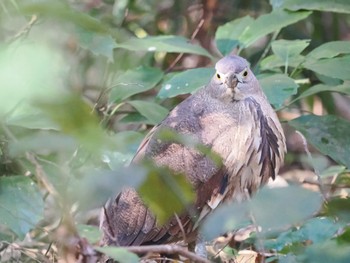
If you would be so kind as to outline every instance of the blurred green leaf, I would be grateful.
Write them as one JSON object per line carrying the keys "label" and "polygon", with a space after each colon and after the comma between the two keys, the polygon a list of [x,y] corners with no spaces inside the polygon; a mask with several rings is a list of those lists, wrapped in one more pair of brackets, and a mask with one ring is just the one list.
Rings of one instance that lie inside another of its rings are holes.
{"label": "blurred green leaf", "polygon": [[313,60],[315,59],[308,60],[304,63],[304,67],[320,74],[334,78],[338,78],[344,80],[350,80],[350,56],[345,56],[343,57],[331,58],[327,58],[320,60]]}
{"label": "blurred green leaf", "polygon": [[[257,225],[261,226],[263,232],[273,229],[281,229],[287,226],[299,223],[304,220],[310,217],[320,209],[322,203],[322,199],[320,193],[311,191],[299,186],[287,186],[289,187],[267,189],[269,188],[264,188],[256,194],[258,195],[251,200],[251,212],[256,221]],[[274,211],[283,211],[283,213],[277,213]]]}
{"label": "blurred green leaf", "polygon": [[225,204],[220,206],[211,213],[204,221],[201,227],[202,234],[203,234],[206,240],[211,240],[216,237],[230,231],[245,227],[251,223],[249,216],[249,208],[246,202],[242,203],[233,203],[229,205]]}
{"label": "blurred green leaf", "polygon": [[310,41],[311,40],[286,40],[280,39],[282,40],[278,40],[271,42],[271,47],[274,53],[275,54],[283,61],[284,61],[286,66],[288,67],[289,61],[293,58],[297,56],[309,45]]}
{"label": "blurred green leaf", "polygon": [[303,262],[312,263],[316,262],[319,263],[348,263],[350,258],[350,251],[348,245],[340,245],[334,240],[329,240],[323,243],[314,244],[308,247],[303,255]]}
{"label": "blurred green leaf", "polygon": [[[261,61],[260,65],[260,69],[264,71],[269,71],[274,70],[280,72],[282,71],[278,68],[285,67],[286,65],[286,63],[282,59],[275,55],[271,55],[266,57]],[[303,63],[305,59],[304,56],[300,55],[296,55],[296,56],[290,58],[288,62],[288,67],[292,67],[293,68],[297,67],[302,63]]]}
{"label": "blurred green leaf", "polygon": [[123,153],[135,153],[138,148],[139,144],[140,144],[144,137],[144,135],[138,132],[132,131],[122,131],[113,135],[113,141],[115,141],[117,146],[118,151],[119,151]]}
{"label": "blurred green leaf", "polygon": [[11,141],[9,144],[9,152],[11,156],[17,156],[22,155],[26,152],[29,151],[41,154],[45,153],[47,155],[50,153],[60,151],[65,152],[70,151],[68,152],[73,152],[78,146],[77,141],[70,136],[58,133],[39,132],[25,136],[23,136],[16,141]]}
{"label": "blurred green leaf", "polygon": [[346,13],[350,13],[350,4],[348,0],[338,0],[334,1],[324,0],[306,0],[308,1],[302,0],[285,0],[283,4],[283,8],[296,11],[297,10],[314,10],[332,12]]}
{"label": "blurred green leaf", "polygon": [[281,107],[286,99],[293,95],[297,93],[298,87],[294,80],[283,74],[276,74],[260,79],[258,78],[263,90],[267,97],[270,103],[277,109]]}
{"label": "blurred green leaf", "polygon": [[95,247],[95,251],[96,250],[110,257],[120,263],[139,263],[139,257],[135,254],[128,251],[127,249],[119,247]]}
{"label": "blurred green leaf", "polygon": [[105,24],[83,12],[79,12],[72,9],[63,1],[46,1],[41,2],[39,1],[36,3],[32,3],[21,5],[20,10],[25,14],[41,14],[51,18],[57,18],[63,21],[68,21],[85,29],[91,31],[102,34],[110,33],[112,32],[109,27]]}
{"label": "blurred green leaf", "polygon": [[290,247],[294,244],[306,243],[311,241],[314,244],[321,243],[330,239],[336,235],[337,232],[343,225],[338,223],[333,219],[325,217],[316,217],[310,219],[303,224],[299,227],[294,227],[286,231],[280,233],[277,238],[270,240],[265,241],[265,249],[272,249],[278,251],[283,251],[282,253],[286,251],[286,247]]}
{"label": "blurred green leaf", "polygon": [[162,84],[162,87],[157,96],[160,98],[169,98],[177,96],[182,94],[193,93],[200,88],[208,84],[211,78],[215,72],[215,69],[211,68],[198,68],[196,69],[190,69],[176,74]]}
{"label": "blurred green leaf", "polygon": [[86,30],[82,28],[77,28],[77,33],[79,40],[80,45],[84,48],[90,51],[97,56],[101,55],[106,57],[107,58],[109,62],[114,62],[113,54],[113,50],[117,47],[115,40],[109,35],[105,34],[106,35],[99,34],[95,32]]}
{"label": "blurred green leaf", "polygon": [[272,9],[277,9],[281,8],[285,0],[269,0],[270,5],[274,8]]}
{"label": "blurred green leaf", "polygon": [[259,16],[254,22],[243,31],[238,40],[242,44],[242,48],[248,47],[262,37],[266,35],[279,30],[291,24],[293,24],[308,17],[312,13],[308,11],[291,12],[280,9],[276,9],[270,13],[263,15]]}
{"label": "blurred green leaf", "polygon": [[345,227],[343,230],[343,231],[336,239],[339,244],[347,244],[347,246],[350,242],[350,227]]}
{"label": "blurred green leaf", "polygon": [[63,132],[71,135],[78,139],[88,149],[92,151],[98,150],[103,145],[105,137],[104,133],[99,125],[99,121],[92,108],[85,103],[80,97],[74,96],[68,96],[63,98],[58,102],[53,103],[43,102],[38,102],[38,107],[42,109],[60,128]]}
{"label": "blurred green leaf", "polygon": [[160,69],[156,68],[146,67],[141,66],[135,69],[129,70],[120,75],[115,79],[113,80],[113,84],[111,88],[111,94],[109,100],[112,102],[120,102],[131,96],[148,90],[154,88],[157,84],[163,77],[163,73]]}
{"label": "blurred green leaf", "polygon": [[337,222],[333,219],[324,217],[318,217],[308,220],[298,231],[302,232],[302,233],[305,238],[304,240],[310,240],[314,244],[323,242],[334,237],[342,226],[341,224]]}
{"label": "blurred green leaf", "polygon": [[225,56],[225,55],[229,55],[234,49],[242,45],[242,44],[239,39],[242,33],[254,22],[253,18],[249,16],[244,16],[246,17],[239,18],[218,27],[215,36],[216,45],[220,52]]}
{"label": "blurred green leaf", "polygon": [[120,1],[115,1],[113,7],[113,13],[114,19],[117,25],[119,26],[121,25],[123,21],[126,16],[128,9],[128,7],[130,0],[118,0]]}
{"label": "blurred green leaf", "polygon": [[[253,215],[256,224],[262,227],[262,232],[282,229],[293,224],[297,224],[311,216],[320,209],[322,201],[321,197],[319,193],[310,191],[298,186],[290,186],[282,188],[263,188],[257,195],[253,197],[251,201],[246,201],[240,204],[235,203],[230,205],[224,205],[215,210],[205,221],[203,227],[203,232],[206,238],[210,239],[225,232],[234,230],[245,225],[246,225]],[[276,213],[276,211],[283,211],[283,213]],[[289,206],[286,208],[286,203]]]}
{"label": "blurred green leaf", "polygon": [[306,97],[314,95],[321,92],[337,92],[342,93],[348,95],[350,95],[350,83],[346,82],[344,82],[344,84],[336,86],[332,86],[323,84],[318,84],[309,88],[302,93],[294,100],[292,101],[296,101]]}
{"label": "blurred green leaf", "polygon": [[64,91],[63,86],[64,75],[66,74],[62,51],[40,42],[28,43],[15,42],[8,46],[0,46],[0,116],[12,110],[20,104],[25,103],[31,103],[34,99],[53,100],[57,100]]}
{"label": "blurred green leaf", "polygon": [[341,54],[349,54],[350,52],[350,41],[332,41],[323,44],[311,51],[307,56],[316,59],[328,58],[332,58],[337,56]]}
{"label": "blurred green leaf", "polygon": [[350,218],[350,199],[348,198],[334,198],[330,200],[329,201],[326,207],[326,212],[327,214],[336,218],[344,222],[349,222]]}
{"label": "blurred green leaf", "polygon": [[132,113],[128,113],[127,115],[120,119],[120,123],[136,123],[150,125],[154,125],[154,123],[153,122],[149,120],[138,112],[134,112]]}
{"label": "blurred green leaf", "polygon": [[333,166],[329,166],[326,170],[322,171],[320,175],[321,177],[325,177],[336,176],[346,171],[346,167],[341,165],[331,165]]}
{"label": "blurred green leaf", "polygon": [[90,244],[94,244],[99,242],[102,236],[102,233],[99,227],[91,225],[79,224],[76,225],[79,236],[83,238],[86,238],[87,240]]}
{"label": "blurred green leaf", "polygon": [[238,46],[241,48],[247,48],[261,38],[267,35],[299,21],[309,16],[312,13],[308,11],[291,12],[280,9],[276,9],[271,12],[260,16],[255,20],[248,16],[231,21],[220,27],[218,29],[216,36],[216,41],[218,49],[225,55],[229,53]]}
{"label": "blurred green leaf", "polygon": [[5,121],[3,122],[7,125],[21,127],[29,129],[55,130],[59,129],[58,125],[53,122],[45,113],[33,105],[23,104],[25,103],[20,103],[16,108],[5,116]]}
{"label": "blurred green leaf", "polygon": [[185,211],[186,206],[190,204],[194,199],[195,195],[191,185],[183,174],[175,174],[171,171],[169,169],[152,167],[149,171],[147,178],[143,184],[138,189],[140,195],[145,202],[156,216],[160,224],[165,223],[175,213],[180,214]]}
{"label": "blurred green leaf", "polygon": [[144,101],[134,100],[132,101],[128,101],[128,103],[132,105],[138,112],[149,120],[153,124],[157,124],[161,122],[167,115],[168,114],[168,110],[160,105],[152,102]]}
{"label": "blurred green leaf", "polygon": [[21,239],[32,229],[34,228],[39,221],[43,218],[44,206],[43,200],[40,191],[34,182],[30,178],[23,176],[10,176],[8,177],[0,177],[0,223],[8,227]]}
{"label": "blurred green leaf", "polygon": [[310,115],[306,115],[289,121],[289,126],[290,125],[303,134],[307,140],[311,144],[324,154],[327,155],[340,164],[346,165],[349,169],[350,165],[350,136],[348,131],[350,130],[350,123],[347,121],[339,117],[330,115],[322,116]]}
{"label": "blurred green leaf", "polygon": [[117,195],[125,186],[136,188],[145,180],[147,173],[146,169],[134,165],[126,167],[121,167],[116,171],[97,169],[87,169],[82,175],[73,177],[70,179],[70,183],[68,189],[68,195],[73,202],[79,202],[79,208],[82,210],[88,210],[103,206],[109,198]]}
{"label": "blurred green leaf", "polygon": [[201,46],[190,43],[190,40],[180,36],[168,35],[163,35],[161,36],[150,36],[143,38],[132,38],[122,43],[117,44],[118,48],[122,48],[133,51],[163,52],[172,53],[187,53],[200,55],[212,58],[208,51],[201,47]]}
{"label": "blurred green leaf", "polygon": [[124,153],[113,151],[115,152],[108,151],[103,154],[102,161],[108,165],[110,169],[114,171],[118,171],[119,168],[129,164],[133,158],[134,154],[132,153]]}

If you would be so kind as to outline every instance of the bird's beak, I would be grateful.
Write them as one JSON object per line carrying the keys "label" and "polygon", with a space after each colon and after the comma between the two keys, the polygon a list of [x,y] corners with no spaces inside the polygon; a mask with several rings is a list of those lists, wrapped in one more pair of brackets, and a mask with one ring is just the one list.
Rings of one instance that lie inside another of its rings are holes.
{"label": "bird's beak", "polygon": [[236,88],[236,87],[239,81],[240,82],[241,82],[236,74],[231,74],[233,75],[230,75],[226,78],[225,83],[227,87],[227,88],[232,89]]}

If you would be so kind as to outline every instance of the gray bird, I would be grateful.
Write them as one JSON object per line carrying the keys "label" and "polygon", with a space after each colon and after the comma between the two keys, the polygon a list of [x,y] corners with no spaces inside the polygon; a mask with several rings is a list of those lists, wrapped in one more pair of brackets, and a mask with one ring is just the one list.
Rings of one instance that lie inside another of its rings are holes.
{"label": "gray bird", "polygon": [[[158,244],[168,243],[185,239],[188,243],[196,240],[198,225],[202,219],[219,205],[229,200],[242,201],[247,197],[247,193],[252,194],[270,178],[274,179],[283,161],[286,150],[285,138],[279,121],[262,90],[258,81],[250,69],[246,60],[238,56],[227,56],[218,61],[215,66],[216,72],[208,84],[186,99],[171,111],[167,117],[151,131],[141,144],[134,158],[134,163],[149,157],[157,166],[165,166],[176,172],[184,174],[195,190],[196,198],[193,205],[194,215],[186,213],[172,218],[164,225],[159,225],[156,218],[144,204],[134,189],[126,188],[115,198],[107,203],[102,214],[101,225],[103,232],[102,244],[122,246]],[[181,135],[190,136],[208,148],[222,158],[222,165],[220,166],[207,156],[193,147],[186,146],[178,142],[161,141],[159,133],[163,128],[170,129]]]}

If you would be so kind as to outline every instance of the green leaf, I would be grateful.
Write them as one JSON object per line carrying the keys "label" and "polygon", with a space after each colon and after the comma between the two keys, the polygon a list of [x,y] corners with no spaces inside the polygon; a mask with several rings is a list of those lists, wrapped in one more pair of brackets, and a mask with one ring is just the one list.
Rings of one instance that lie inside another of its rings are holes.
{"label": "green leaf", "polygon": [[16,107],[14,111],[11,111],[11,113],[6,115],[4,123],[10,126],[16,126],[25,128],[30,129],[55,130],[59,129],[58,125],[53,122],[44,112],[34,106],[29,106],[31,105],[21,103]]}
{"label": "green leaf", "polygon": [[133,165],[134,166],[120,167],[117,171],[105,170],[89,169],[85,171],[79,176],[72,176],[68,190],[68,196],[72,202],[78,202],[80,210],[88,210],[103,206],[109,198],[118,194],[125,186],[136,188],[145,180],[147,173],[146,169]]}
{"label": "green leaf", "polygon": [[329,166],[328,168],[321,172],[320,176],[322,177],[326,177],[337,176],[345,172],[346,171],[346,167],[341,165],[331,165],[333,166]]}
{"label": "green leaf", "polygon": [[144,67],[142,66],[135,69],[129,70],[118,76],[113,82],[114,83],[111,88],[112,89],[110,99],[111,102],[118,102],[122,101],[131,96],[151,89],[156,86],[159,81],[163,78],[163,73],[159,68]]}
{"label": "green leaf", "polygon": [[[290,225],[297,224],[311,216],[320,209],[322,201],[321,197],[319,193],[310,191],[298,186],[290,186],[282,188],[263,188],[257,195],[253,197],[251,201],[246,201],[240,204],[234,203],[230,205],[224,205],[215,210],[205,221],[203,225],[203,232],[206,238],[210,239],[225,232],[234,230],[247,224],[252,215],[257,225],[261,226],[263,232],[274,230],[278,230]],[[276,213],[276,211],[285,211],[282,213]],[[288,203],[288,209],[285,208]]]}
{"label": "green leaf", "polygon": [[341,224],[334,222],[335,220],[331,220],[330,218],[320,217],[322,218],[317,217],[309,220],[297,231],[301,231],[305,237],[305,240],[310,240],[313,244],[320,243],[332,238],[336,234],[339,229],[341,229]]}
{"label": "green leaf", "polygon": [[272,9],[277,9],[281,8],[285,0],[269,0],[270,5],[274,8]]}
{"label": "green leaf", "polygon": [[339,235],[336,239],[338,242],[338,244],[349,244],[350,242],[350,229],[349,227],[345,227],[343,230],[342,234]]}
{"label": "green leaf", "polygon": [[132,131],[122,131],[113,135],[113,139],[118,147],[117,146],[118,151],[122,152],[123,153],[135,153],[138,148],[139,144],[140,144],[144,137],[144,135],[138,132]]}
{"label": "green leaf", "polygon": [[85,238],[87,239],[89,243],[94,244],[99,242],[102,236],[102,233],[99,227],[91,225],[79,224],[76,225],[76,227],[80,237]]}
{"label": "green leaf", "polygon": [[253,18],[249,16],[244,16],[246,17],[239,18],[218,27],[215,36],[216,45],[218,49],[224,56],[229,54],[237,47],[241,46],[242,44],[239,40],[240,35],[254,22]]}
{"label": "green leaf", "polygon": [[163,52],[174,53],[185,53],[196,54],[212,58],[208,51],[201,47],[201,46],[190,43],[190,40],[180,36],[168,35],[161,36],[150,36],[143,38],[132,38],[122,43],[118,43],[117,46],[118,48],[122,48],[133,51]]}
{"label": "green leaf", "polygon": [[167,115],[168,114],[168,110],[158,104],[152,102],[144,101],[134,100],[132,101],[128,101],[128,103],[132,105],[139,113],[148,119],[151,123],[156,124],[160,123]]}
{"label": "green leaf", "polygon": [[0,45],[0,116],[11,111],[20,104],[28,104],[32,102],[36,99],[51,100],[55,100],[59,99],[62,92],[64,92],[62,85],[62,80],[66,75],[64,61],[64,57],[61,50],[40,42],[31,42],[15,42],[6,47]]}
{"label": "green leaf", "polygon": [[293,95],[297,93],[298,86],[295,82],[294,80],[283,74],[275,74],[270,76],[269,76],[259,80],[264,92],[266,95],[270,103],[277,109],[281,107],[286,99]]}
{"label": "green leaf", "polygon": [[281,59],[285,62],[286,66],[288,66],[288,61],[297,56],[309,45],[310,41],[311,40],[277,40],[272,42],[271,47],[274,53],[275,54]]}
{"label": "green leaf", "polygon": [[344,84],[336,86],[331,86],[323,84],[318,84],[309,88],[306,90],[295,99],[294,101],[296,101],[306,97],[311,96],[318,93],[323,92],[337,92],[342,93],[348,95],[350,95],[350,84],[346,82],[344,82]]}
{"label": "green leaf", "polygon": [[138,112],[133,112],[128,114],[124,117],[120,119],[120,123],[134,123],[150,125],[154,125],[154,123],[153,122],[148,120],[147,118],[143,116]]}
{"label": "green leaf", "polygon": [[74,96],[68,96],[55,103],[39,102],[38,105],[60,128],[65,133],[72,135],[91,151],[96,151],[103,145],[105,137],[104,133],[99,125],[99,120],[89,105],[86,104],[80,97]]}
{"label": "green leaf", "polygon": [[344,80],[350,80],[350,56],[343,56],[345,57],[327,58],[320,60],[309,59],[304,63],[304,67],[313,71],[320,74],[334,78],[338,78]]}
{"label": "green leaf", "polygon": [[329,218],[325,217],[316,217],[309,220],[305,222],[305,224],[300,227],[294,227],[286,231],[281,232],[281,234],[275,239],[265,242],[266,246],[264,247],[268,249],[273,249],[279,251],[285,251],[286,247],[290,247],[294,244],[298,244],[312,241],[313,244],[320,243],[332,238],[341,227],[342,225],[335,222]]}
{"label": "green leaf", "polygon": [[97,33],[105,34],[111,32],[110,28],[105,24],[102,23],[98,20],[90,16],[83,12],[78,12],[72,9],[66,4],[59,1],[50,1],[46,2],[31,3],[26,5],[21,5],[20,11],[26,14],[40,14],[45,15],[51,18],[58,18],[64,21],[68,21],[85,29],[89,31],[93,31]]}
{"label": "green leaf", "polygon": [[328,58],[332,58],[337,56],[341,54],[349,54],[350,52],[350,41],[331,41],[333,42],[328,42],[316,48],[307,55],[309,57],[316,59]]}
{"label": "green leaf", "polygon": [[[286,65],[286,61],[283,61],[282,59],[275,55],[271,55],[266,57],[261,61],[260,65],[260,69],[263,71],[270,71],[274,69],[279,72],[280,72],[280,67],[285,67]],[[298,56],[292,57],[290,58],[288,62],[288,67],[292,67],[293,68],[297,67],[302,63],[306,60],[305,59],[304,56],[300,55],[296,55]]]}
{"label": "green leaf", "polygon": [[311,263],[315,262],[320,263],[349,263],[350,254],[349,245],[343,245],[339,244],[334,240],[329,240],[329,241],[312,245],[306,248],[305,252],[303,254],[303,262]]}
{"label": "green leaf", "polygon": [[308,142],[318,149],[322,153],[327,155],[340,164],[342,164],[350,168],[350,136],[348,131],[350,130],[350,123],[347,121],[339,117],[330,115],[322,116],[310,115],[306,115],[295,119],[289,122],[289,124],[304,135]]}
{"label": "green leaf", "polygon": [[102,161],[108,165],[111,170],[116,171],[117,171],[122,167],[129,164],[132,160],[134,155],[133,153],[124,153],[113,151],[115,152],[108,151],[103,154]]}
{"label": "green leaf", "polygon": [[329,200],[329,201],[326,207],[326,212],[327,214],[336,218],[344,222],[349,222],[350,218],[350,199],[348,198],[336,198]]}
{"label": "green leaf", "polygon": [[295,23],[308,17],[312,13],[308,11],[293,12],[289,12],[281,9],[276,9],[270,13],[260,16],[249,26],[243,32],[239,38],[239,42],[242,43],[242,48],[248,47],[262,37],[266,35],[279,30],[287,26]]}
{"label": "green leaf", "polygon": [[138,190],[142,198],[151,210],[154,213],[161,224],[165,223],[174,213],[181,214],[189,204],[193,201],[195,196],[191,185],[183,174],[174,174],[170,169],[153,167],[149,169],[148,176],[144,183],[140,186]]}
{"label": "green leaf", "polygon": [[69,136],[61,133],[37,132],[20,138],[16,141],[11,141],[9,144],[9,151],[11,156],[18,156],[28,151],[39,153],[42,153],[44,150],[46,153],[59,152],[57,151],[64,152],[74,152],[79,146],[76,140]]}
{"label": "green leaf", "polygon": [[12,176],[8,177],[0,177],[0,223],[8,227],[21,239],[32,229],[34,228],[39,221],[43,218],[44,204],[40,191],[34,182],[30,178],[23,176]]}
{"label": "green leaf", "polygon": [[249,208],[246,202],[239,204],[240,203],[225,204],[220,206],[211,214],[205,219],[201,227],[201,231],[204,236],[206,240],[211,240],[218,236],[223,234],[229,231],[232,231],[238,229],[243,228],[251,224],[249,216]]}
{"label": "green leaf", "polygon": [[195,69],[190,69],[176,74],[162,84],[162,87],[157,96],[160,98],[170,98],[182,94],[192,93],[204,86],[208,83],[215,72],[215,69],[211,68],[197,68]]}
{"label": "green leaf", "polygon": [[295,11],[298,10],[314,10],[330,12],[349,13],[350,13],[350,4],[348,0],[338,0],[334,1],[324,0],[306,0],[308,1],[302,0],[285,0],[283,5],[283,9],[284,8]]}
{"label": "green leaf", "polygon": [[128,251],[127,249],[119,247],[95,247],[95,251],[96,250],[110,257],[120,263],[138,263],[140,259],[139,258],[136,254],[133,253]]}
{"label": "green leaf", "polygon": [[309,16],[312,13],[308,11],[292,12],[280,9],[275,9],[270,13],[262,15],[255,20],[248,16],[234,20],[218,28],[216,35],[216,41],[218,49],[225,55],[229,53],[238,46],[242,49],[248,47],[264,36],[279,30],[287,26],[297,22]]}
{"label": "green leaf", "polygon": [[[251,200],[251,211],[256,221],[257,225],[261,226],[263,232],[273,229],[281,229],[287,226],[299,223],[311,216],[321,208],[322,200],[320,193],[311,191],[299,186],[287,186],[289,187],[277,188],[264,188],[256,194],[258,195]],[[283,213],[276,213],[276,211],[283,211]],[[286,209],[286,204],[288,204],[288,209]]]}
{"label": "green leaf", "polygon": [[78,28],[77,33],[81,47],[82,47],[90,51],[97,56],[100,55],[105,56],[109,61],[110,62],[114,62],[113,53],[114,48],[118,47],[117,46],[115,41],[110,35],[106,34],[99,34],[95,32],[91,31],[88,31],[82,28]]}

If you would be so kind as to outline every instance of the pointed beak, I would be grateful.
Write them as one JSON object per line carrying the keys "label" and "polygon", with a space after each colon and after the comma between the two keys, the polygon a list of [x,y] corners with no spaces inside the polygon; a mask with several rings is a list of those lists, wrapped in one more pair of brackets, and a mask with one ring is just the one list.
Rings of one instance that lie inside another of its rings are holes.
{"label": "pointed beak", "polygon": [[230,75],[226,78],[225,83],[226,87],[230,89],[232,89],[236,88],[236,87],[239,81],[240,82],[241,82],[237,75],[235,74],[231,74],[233,75]]}

